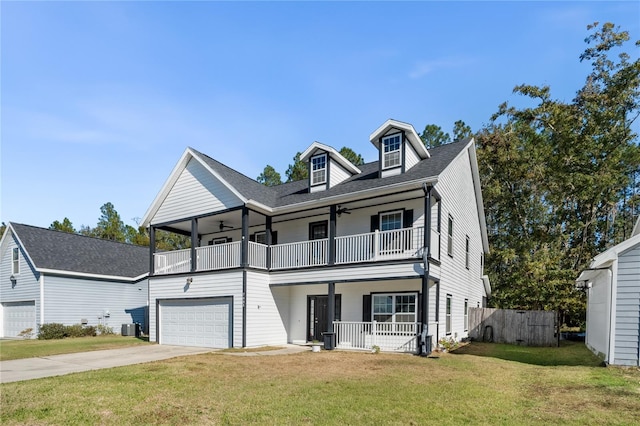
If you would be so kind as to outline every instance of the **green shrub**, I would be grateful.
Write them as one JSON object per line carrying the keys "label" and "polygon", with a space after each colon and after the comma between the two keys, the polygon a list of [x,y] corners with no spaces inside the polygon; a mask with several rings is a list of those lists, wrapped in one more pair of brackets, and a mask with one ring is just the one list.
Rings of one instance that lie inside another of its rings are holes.
{"label": "green shrub", "polygon": [[38,339],[42,340],[61,339],[65,337],[67,332],[67,327],[60,323],[50,323],[46,324],[41,324],[39,330]]}
{"label": "green shrub", "polygon": [[75,324],[70,326],[66,326],[65,337],[75,337],[96,336],[96,328],[93,326],[84,326],[81,324]]}
{"label": "green shrub", "polygon": [[98,335],[113,335],[115,334],[112,328],[108,326],[101,324],[100,324],[95,327],[95,328]]}

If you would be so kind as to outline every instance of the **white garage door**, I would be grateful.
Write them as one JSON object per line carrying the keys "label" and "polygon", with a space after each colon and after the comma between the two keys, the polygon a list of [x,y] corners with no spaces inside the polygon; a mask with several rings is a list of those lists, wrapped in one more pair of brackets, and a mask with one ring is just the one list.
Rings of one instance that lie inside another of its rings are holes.
{"label": "white garage door", "polygon": [[231,329],[232,319],[231,298],[213,298],[211,299],[185,299],[160,301],[159,306],[160,315],[159,316],[160,344],[220,348],[229,348],[231,344]]}
{"label": "white garage door", "polygon": [[36,332],[36,320],[35,301],[28,301],[24,302],[6,302],[2,304],[3,310],[3,337],[17,337],[24,329],[32,328],[34,333]]}

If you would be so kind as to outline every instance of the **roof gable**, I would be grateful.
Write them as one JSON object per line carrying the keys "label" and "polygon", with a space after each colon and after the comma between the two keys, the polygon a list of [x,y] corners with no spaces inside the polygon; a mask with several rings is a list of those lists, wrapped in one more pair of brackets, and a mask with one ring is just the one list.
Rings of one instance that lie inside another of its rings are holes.
{"label": "roof gable", "polygon": [[316,141],[311,144],[300,156],[301,161],[307,162],[314,155],[319,151],[322,151],[328,153],[330,157],[347,170],[352,175],[361,173],[360,169],[359,169],[332,147],[321,143]]}
{"label": "roof gable", "polygon": [[425,159],[430,157],[430,155],[424,144],[411,124],[398,121],[397,120],[389,119],[384,123],[370,135],[370,141],[379,151],[380,147],[380,137],[387,135],[391,130],[396,129],[405,132],[406,139],[411,145],[420,159]]}
{"label": "roof gable", "polygon": [[7,232],[11,231],[18,241],[29,260],[36,270],[42,272],[101,277],[128,280],[140,279],[148,274],[149,248],[145,247],[122,243],[21,224],[9,223]]}
{"label": "roof gable", "polygon": [[620,254],[640,244],[640,234],[637,234],[614,246],[594,257],[594,258],[590,265],[590,268],[597,268],[609,266],[611,262],[617,259]]}
{"label": "roof gable", "polygon": [[638,217],[638,219],[634,227],[632,232],[632,236],[639,235],[640,233],[640,217]]}

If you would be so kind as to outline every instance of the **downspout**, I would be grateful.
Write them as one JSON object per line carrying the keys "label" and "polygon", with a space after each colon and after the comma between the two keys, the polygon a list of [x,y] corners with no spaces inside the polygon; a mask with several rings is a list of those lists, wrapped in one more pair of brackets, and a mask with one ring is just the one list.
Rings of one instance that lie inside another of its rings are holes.
{"label": "downspout", "polygon": [[40,320],[39,324],[44,324],[44,275],[41,271],[40,274]]}
{"label": "downspout", "polygon": [[429,330],[428,317],[429,319],[429,292],[428,283],[430,272],[429,258],[430,254],[430,240],[431,218],[431,191],[433,187],[424,182],[422,188],[425,194],[424,203],[424,215],[423,220],[424,224],[423,241],[423,259],[424,273],[422,277],[422,316],[421,320],[422,324],[422,330],[418,344],[419,356],[428,356],[431,352],[431,342],[428,342]]}

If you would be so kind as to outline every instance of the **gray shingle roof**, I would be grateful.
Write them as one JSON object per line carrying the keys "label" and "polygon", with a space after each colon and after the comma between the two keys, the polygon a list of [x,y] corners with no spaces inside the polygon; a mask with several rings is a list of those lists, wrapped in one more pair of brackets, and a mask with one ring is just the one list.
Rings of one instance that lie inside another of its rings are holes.
{"label": "gray shingle roof", "polygon": [[196,150],[192,149],[205,162],[246,198],[254,200],[271,207],[282,207],[308,201],[314,201],[333,196],[357,192],[420,179],[438,176],[468,144],[471,139],[467,139],[429,149],[430,158],[422,160],[408,171],[399,175],[382,178],[378,178],[378,161],[365,164],[359,167],[362,173],[355,175],[343,182],[325,191],[309,193],[308,188],[308,181],[304,180],[287,183],[273,187],[267,187]]}
{"label": "gray shingle roof", "polygon": [[100,275],[116,276],[134,278],[149,272],[149,248],[90,237],[11,222],[11,226],[15,231],[25,250],[38,269],[48,269]]}

